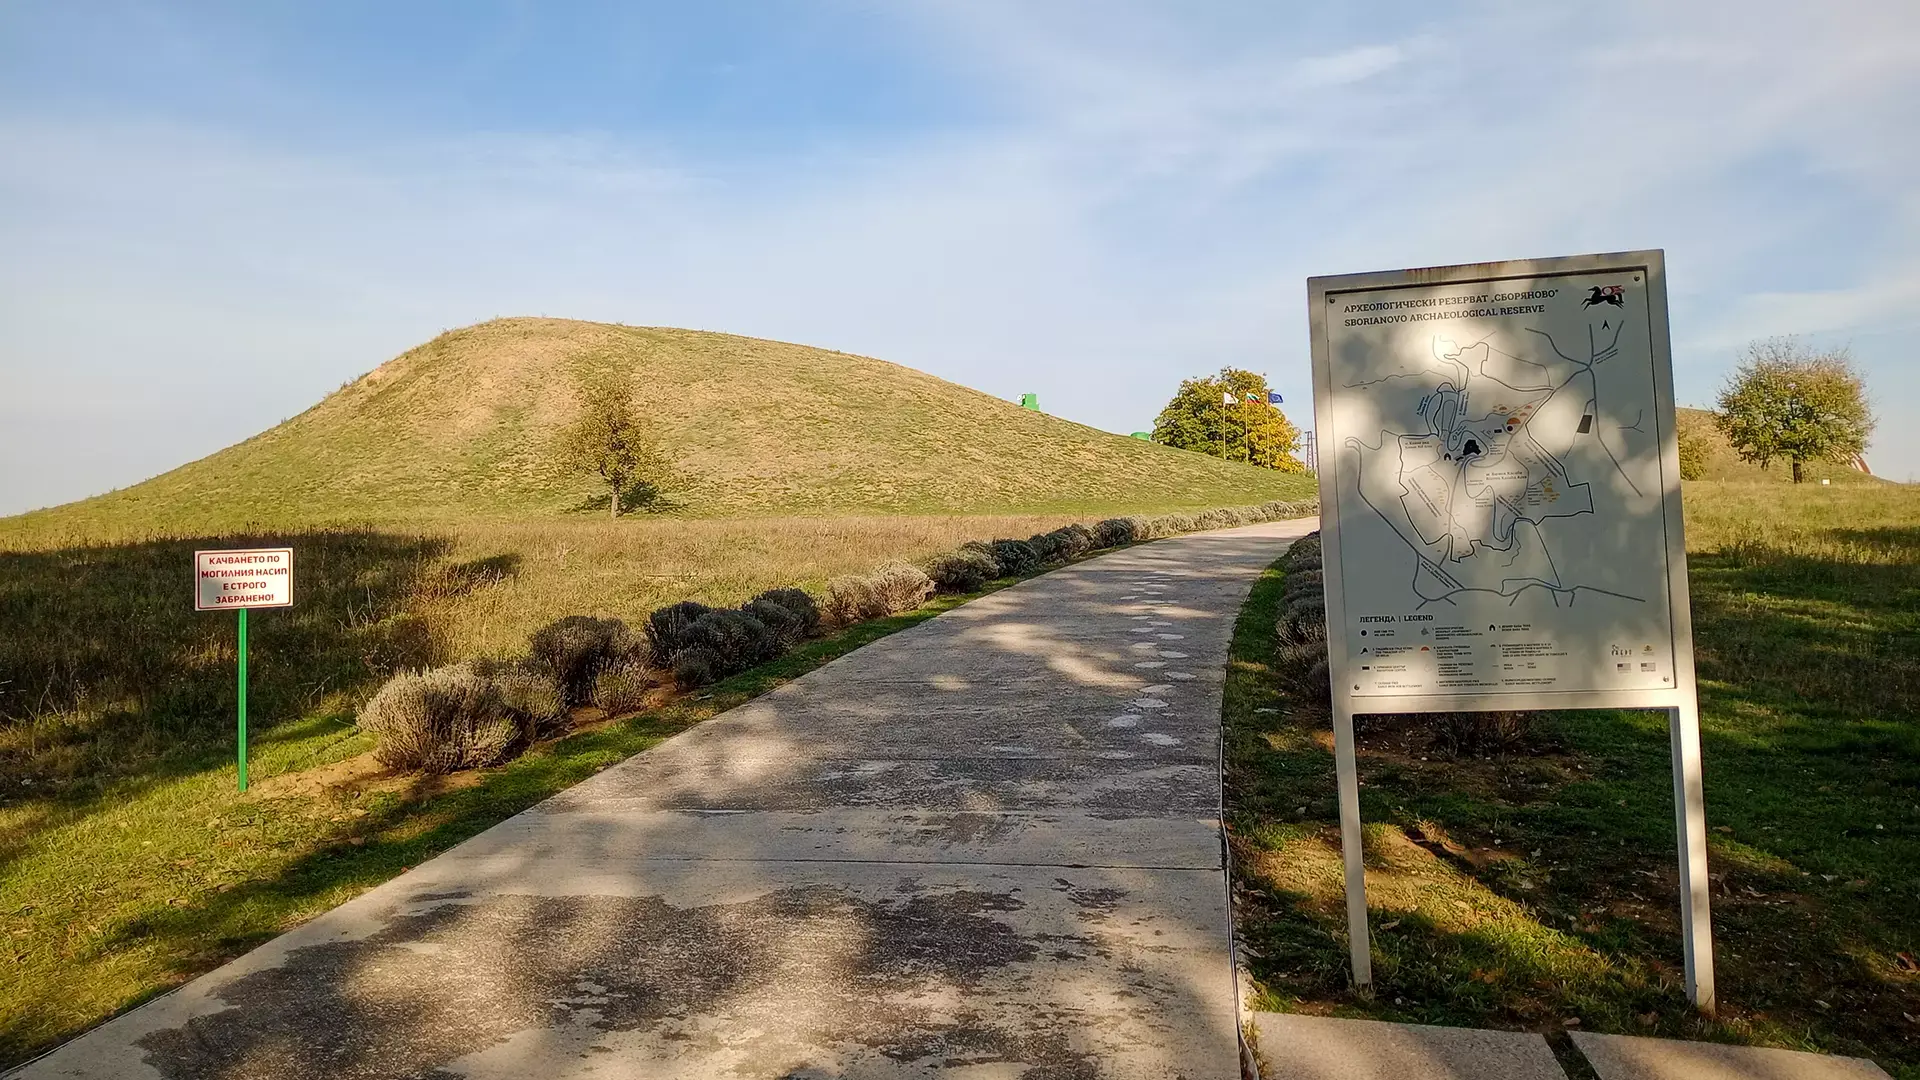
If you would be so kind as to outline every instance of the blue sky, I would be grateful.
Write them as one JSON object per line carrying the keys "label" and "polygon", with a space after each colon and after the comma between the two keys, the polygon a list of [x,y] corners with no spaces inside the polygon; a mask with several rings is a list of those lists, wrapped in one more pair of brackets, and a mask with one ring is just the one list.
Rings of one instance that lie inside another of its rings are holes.
{"label": "blue sky", "polygon": [[976,3],[436,4],[5,4],[0,15],[0,514],[129,484],[271,426],[356,375],[442,330],[501,315],[537,314],[725,330],[878,355],[1008,398],[1035,391],[1048,411],[1120,433],[1145,427],[1180,379],[1231,363],[1270,373],[1298,420],[1308,420],[1304,278],[1313,274],[1644,247],[1667,249],[1680,398],[1706,404],[1746,340],[1786,332],[1853,347],[1882,419],[1868,458],[1883,475],[1920,477],[1920,4],[1868,3],[1352,5]]}

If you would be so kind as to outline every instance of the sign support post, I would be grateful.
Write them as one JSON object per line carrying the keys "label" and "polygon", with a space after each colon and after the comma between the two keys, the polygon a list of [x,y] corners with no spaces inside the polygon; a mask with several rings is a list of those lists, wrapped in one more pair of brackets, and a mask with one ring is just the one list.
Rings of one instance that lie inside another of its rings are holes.
{"label": "sign support post", "polygon": [[1354,725],[1357,714],[1604,709],[1660,709],[1669,719],[1686,991],[1694,1006],[1711,1015],[1716,1005],[1701,754],[1663,252],[1645,251],[1318,277],[1308,280],[1328,655],[1353,981],[1363,994],[1372,986]]}
{"label": "sign support post", "polygon": [[247,790],[247,659],[248,655],[247,622],[247,608],[241,607],[237,613],[237,762],[238,790],[243,793]]}
{"label": "sign support post", "polygon": [[1682,926],[1685,988],[1688,999],[1709,1016],[1717,1009],[1711,937],[1707,841],[1697,699],[1691,686],[1685,688],[1687,701],[1668,710],[1672,758]]}
{"label": "sign support post", "polygon": [[1353,980],[1357,990],[1364,995],[1370,994],[1372,982],[1368,913],[1365,890],[1362,823],[1359,804],[1354,715],[1341,695],[1335,695],[1333,721],[1335,740],[1335,754],[1347,912]]}

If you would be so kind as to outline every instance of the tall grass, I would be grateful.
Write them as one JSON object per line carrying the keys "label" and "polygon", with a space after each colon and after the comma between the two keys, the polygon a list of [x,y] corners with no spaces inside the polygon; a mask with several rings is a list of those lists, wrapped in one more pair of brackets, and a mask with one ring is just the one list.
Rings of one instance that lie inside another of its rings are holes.
{"label": "tall grass", "polygon": [[1049,515],[1002,515],[626,521],[469,522],[418,533],[360,527],[0,551],[0,807],[38,785],[92,784],[169,759],[183,767],[225,752],[231,737],[234,662],[232,617],[191,610],[189,565],[194,548],[289,545],[296,549],[295,607],[254,613],[251,621],[251,718],[260,729],[303,716],[347,714],[383,678],[398,670],[523,651],[529,632],[563,615],[612,616],[639,626],[652,609],[685,598],[730,607],[772,586],[797,585],[820,591],[829,578],[895,559],[917,560],[977,537],[1054,528],[1066,519]]}

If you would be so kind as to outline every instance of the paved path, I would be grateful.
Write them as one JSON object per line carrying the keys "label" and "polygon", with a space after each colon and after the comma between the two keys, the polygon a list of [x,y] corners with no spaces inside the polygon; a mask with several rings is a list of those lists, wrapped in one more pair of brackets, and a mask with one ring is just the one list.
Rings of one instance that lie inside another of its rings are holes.
{"label": "paved path", "polygon": [[[1544,1037],[1539,1034],[1255,1012],[1252,1017],[1266,1080],[1569,1080]],[[1570,1039],[1597,1080],[1889,1080],[1887,1073],[1868,1060],[1786,1050],[1573,1031]]]}
{"label": "paved path", "polygon": [[1233,1078],[1239,1075],[1218,811],[1220,695],[1231,623],[1253,579],[1312,519],[1154,542],[1047,574],[880,641],[604,773],[27,1067],[24,1077],[349,1077],[840,1078]]}

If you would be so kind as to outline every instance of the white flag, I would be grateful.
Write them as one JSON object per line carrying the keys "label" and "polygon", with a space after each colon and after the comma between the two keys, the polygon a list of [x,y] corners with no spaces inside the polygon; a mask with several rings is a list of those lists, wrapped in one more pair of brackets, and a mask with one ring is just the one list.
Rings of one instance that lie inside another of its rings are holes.
{"label": "white flag", "polygon": [[1230,392],[1223,392],[1223,405],[1229,405],[1234,404],[1235,400],[1233,394]]}

